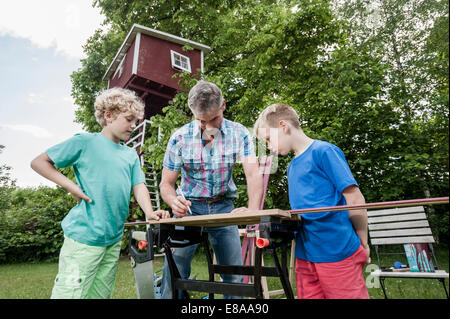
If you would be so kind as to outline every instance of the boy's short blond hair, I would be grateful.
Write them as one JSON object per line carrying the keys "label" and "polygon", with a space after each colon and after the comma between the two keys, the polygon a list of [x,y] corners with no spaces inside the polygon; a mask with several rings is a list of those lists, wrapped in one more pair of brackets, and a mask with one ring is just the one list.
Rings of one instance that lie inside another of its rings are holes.
{"label": "boy's short blond hair", "polygon": [[145,106],[140,98],[136,94],[134,91],[122,88],[116,88],[118,87],[105,90],[100,94],[97,97],[94,104],[95,110],[95,117],[97,121],[102,127],[106,126],[106,121],[104,115],[106,111],[110,111],[113,115],[117,117],[120,113],[124,113],[129,111],[133,113],[140,119],[142,119],[144,115]]}
{"label": "boy's short blond hair", "polygon": [[301,129],[300,123],[298,115],[294,109],[288,105],[280,103],[276,103],[269,106],[264,110],[260,114],[254,126],[254,132],[255,136],[258,136],[258,129],[263,128],[278,128],[281,120],[288,122],[297,129]]}

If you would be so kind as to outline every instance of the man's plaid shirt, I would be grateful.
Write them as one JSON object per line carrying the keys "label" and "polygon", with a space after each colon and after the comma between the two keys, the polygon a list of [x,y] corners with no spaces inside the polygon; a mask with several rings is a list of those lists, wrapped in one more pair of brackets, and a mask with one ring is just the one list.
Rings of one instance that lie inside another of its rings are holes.
{"label": "man's plaid shirt", "polygon": [[242,158],[255,155],[254,145],[249,131],[242,125],[224,118],[220,128],[214,138],[213,142],[205,145],[205,141],[201,140],[201,130],[198,124],[195,120],[185,125],[176,131],[171,137],[168,143],[163,164],[164,167],[173,171],[181,171],[182,175],[181,184],[181,188],[186,198],[194,200],[197,199],[214,198],[220,196],[231,198],[236,198],[236,186],[232,177],[232,170],[238,158]]}

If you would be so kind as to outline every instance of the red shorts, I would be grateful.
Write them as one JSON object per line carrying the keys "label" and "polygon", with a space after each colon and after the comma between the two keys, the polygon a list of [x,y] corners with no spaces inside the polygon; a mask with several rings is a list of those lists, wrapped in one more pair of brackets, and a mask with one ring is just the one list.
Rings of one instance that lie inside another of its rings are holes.
{"label": "red shorts", "polygon": [[347,258],[339,262],[323,263],[315,263],[296,258],[296,269],[295,267],[296,276],[297,298],[302,299],[369,299],[367,288],[364,281],[363,272],[367,256],[366,252],[361,245],[357,251]]}

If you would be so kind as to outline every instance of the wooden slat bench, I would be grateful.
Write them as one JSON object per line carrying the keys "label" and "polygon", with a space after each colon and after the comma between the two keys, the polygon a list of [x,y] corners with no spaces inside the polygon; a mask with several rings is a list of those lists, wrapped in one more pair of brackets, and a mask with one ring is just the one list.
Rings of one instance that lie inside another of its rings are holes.
{"label": "wooden slat bench", "polygon": [[[384,282],[384,278],[420,278],[437,279],[442,282],[447,297],[448,299],[448,292],[444,280],[449,278],[449,274],[445,271],[439,269],[432,243],[435,243],[423,206],[415,206],[413,207],[408,207],[368,211],[368,216],[369,234],[371,245],[374,246],[378,261],[378,270],[371,272],[373,276],[379,277],[381,285],[385,298],[387,298]],[[387,271],[386,267],[381,265],[380,255],[385,253],[380,253],[380,246],[389,245],[418,244],[416,243],[423,243],[427,244],[433,259],[435,272]]]}

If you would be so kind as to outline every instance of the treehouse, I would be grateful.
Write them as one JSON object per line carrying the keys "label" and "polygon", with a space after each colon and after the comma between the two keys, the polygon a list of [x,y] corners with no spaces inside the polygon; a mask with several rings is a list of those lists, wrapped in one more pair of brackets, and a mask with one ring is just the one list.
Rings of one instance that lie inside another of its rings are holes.
{"label": "treehouse", "polygon": [[[187,39],[140,25],[134,23],[103,77],[103,80],[108,81],[108,88],[119,87],[134,90],[145,103],[145,113],[144,118],[136,128],[129,140],[125,142],[128,146],[135,148],[139,155],[142,166],[146,165],[140,148],[144,143],[147,125],[151,116],[162,113],[162,108],[168,105],[175,95],[183,89],[178,84],[179,79],[173,76],[182,72],[188,72],[193,74],[203,73],[204,62],[204,55],[210,51],[210,47]],[[151,166],[146,169],[146,181],[151,197],[154,209],[160,209],[160,204],[157,175]]]}
{"label": "treehouse", "polygon": [[[210,52],[210,47],[187,39],[136,24],[134,24],[104,75],[103,80],[108,80],[108,88],[119,87],[135,90],[145,103],[145,119],[161,112],[162,107],[166,106],[181,89],[178,84],[179,79],[172,77],[181,72],[187,71],[193,74],[203,71],[204,54]],[[183,50],[184,46],[189,47],[189,50]]]}

